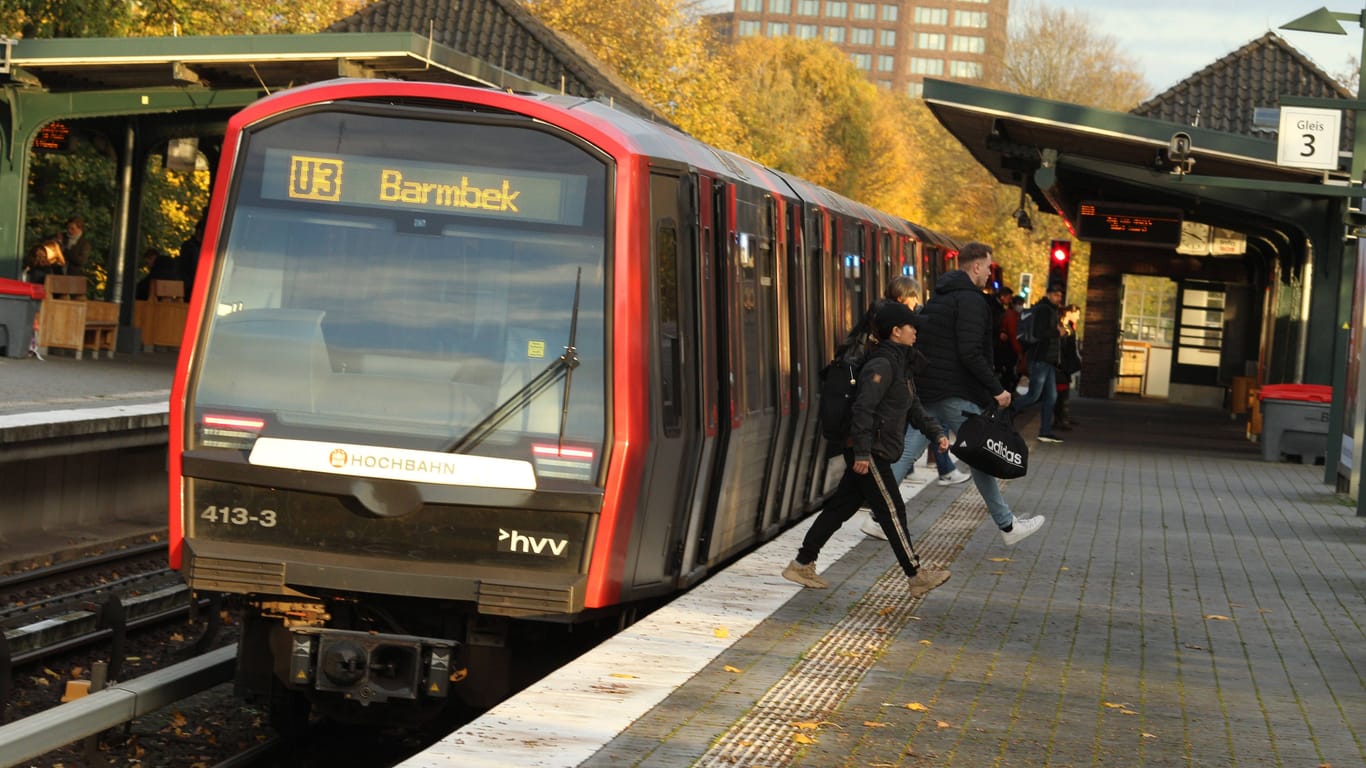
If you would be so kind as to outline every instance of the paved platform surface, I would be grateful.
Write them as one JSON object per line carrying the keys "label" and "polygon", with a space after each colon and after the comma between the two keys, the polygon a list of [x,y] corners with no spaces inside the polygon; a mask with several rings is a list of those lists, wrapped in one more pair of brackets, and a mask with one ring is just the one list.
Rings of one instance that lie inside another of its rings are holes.
{"label": "paved platform surface", "polygon": [[119,404],[168,402],[178,352],[168,351],[131,354],[117,354],[112,358],[93,359],[87,356],[80,360],[57,351],[41,359],[35,357],[19,358],[0,357],[0,415],[36,413],[97,407]]}
{"label": "paved platform surface", "polygon": [[[806,522],[759,551],[768,563],[749,573],[749,587],[789,591],[772,614],[728,640],[715,639],[754,608],[739,592],[711,614],[663,609],[593,652],[589,677],[570,692],[557,672],[404,766],[467,765],[572,766],[916,767],[985,766],[1275,766],[1321,768],[1366,765],[1366,521],[1324,482],[1324,467],[1265,462],[1238,422],[1221,412],[1149,402],[1082,400],[1073,411],[1082,424],[1059,445],[1032,444],[1030,473],[1005,488],[1016,512],[1049,516],[1044,531],[1010,549],[1004,546],[972,484],[922,493],[911,503],[911,526],[922,554],[951,566],[954,578],[923,599],[911,600],[885,542],[860,538],[821,564],[830,590],[797,589],[776,575],[795,549]],[[707,642],[719,644],[715,657],[659,695],[666,658]],[[594,715],[634,696],[652,700],[629,725],[585,749],[596,736]],[[626,640],[652,620],[665,631],[652,656],[626,652]],[[482,744],[507,757],[481,762],[465,759]],[[849,526],[836,537],[860,537]],[[528,705],[538,691],[552,694]]]}

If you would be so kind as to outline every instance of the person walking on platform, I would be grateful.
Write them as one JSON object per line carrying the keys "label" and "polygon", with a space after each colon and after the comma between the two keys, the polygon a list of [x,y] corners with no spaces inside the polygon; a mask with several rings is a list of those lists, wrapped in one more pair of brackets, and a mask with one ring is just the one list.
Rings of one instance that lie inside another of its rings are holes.
{"label": "person walking on platform", "polygon": [[[907,530],[905,504],[891,470],[892,462],[904,451],[903,426],[909,419],[944,451],[949,446],[948,435],[919,402],[910,373],[910,354],[924,320],[903,304],[884,300],[876,306],[873,319],[879,341],[860,368],[849,436],[844,451],[846,470],[838,486],[808,530],[797,555],[782,572],[784,578],[810,588],[825,589],[829,585],[817,574],[815,564],[823,544],[866,503],[886,533],[894,555],[908,578],[910,596],[920,597],[949,579],[950,571],[922,566]],[[882,425],[895,425],[895,429],[882,429]]]}
{"label": "person walking on platform", "polygon": [[[942,274],[921,314],[928,322],[920,349],[927,357],[928,364],[915,382],[926,410],[948,430],[956,433],[966,419],[964,412],[981,413],[993,400],[1001,409],[1010,406],[1012,394],[1002,386],[993,365],[993,297],[982,291],[991,275],[992,253],[990,246],[973,241],[963,247],[958,256],[959,268]],[[971,467],[970,474],[1006,544],[1011,547],[1039,530],[1045,522],[1045,516],[1016,517],[1004,499],[996,477]],[[925,449],[926,444],[917,437],[914,445],[908,444],[905,448],[914,458]]]}
{"label": "person walking on platform", "polygon": [[1071,417],[1069,402],[1073,378],[1081,369],[1080,345],[1076,333],[1076,323],[1080,318],[1080,311],[1078,305],[1070,304],[1062,309],[1062,320],[1060,326],[1060,364],[1058,372],[1057,397],[1054,409],[1054,427],[1061,430],[1072,430],[1076,423]]}
{"label": "person walking on platform", "polygon": [[1061,360],[1061,304],[1064,287],[1059,282],[1049,285],[1045,298],[1034,305],[1031,318],[1036,342],[1027,350],[1029,386],[1028,392],[1017,401],[1013,408],[1017,413],[1037,403],[1042,403],[1038,438],[1041,442],[1054,443],[1063,442],[1053,432],[1054,411],[1057,395],[1057,375]]}

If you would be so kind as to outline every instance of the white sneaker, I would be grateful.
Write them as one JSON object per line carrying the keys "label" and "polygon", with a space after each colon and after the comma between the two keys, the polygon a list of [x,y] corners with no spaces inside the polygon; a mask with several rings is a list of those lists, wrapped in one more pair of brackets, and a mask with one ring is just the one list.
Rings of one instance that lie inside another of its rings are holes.
{"label": "white sneaker", "polygon": [[955,468],[952,472],[938,477],[937,484],[941,486],[950,486],[962,483],[971,479],[971,474],[967,472],[963,472],[961,469]]}
{"label": "white sneaker", "polygon": [[782,573],[784,578],[807,587],[817,589],[828,589],[828,584],[817,575],[815,562],[803,565],[793,559],[786,567]]}
{"label": "white sneaker", "polygon": [[1013,546],[1039,530],[1045,522],[1045,517],[1041,515],[1036,515],[1028,519],[1024,519],[1016,517],[1011,531],[1000,531],[1004,542],[1008,546]]}
{"label": "white sneaker", "polygon": [[882,540],[887,540],[886,533],[882,528],[871,516],[871,514],[864,514],[863,521],[860,527],[861,532],[868,536]]}

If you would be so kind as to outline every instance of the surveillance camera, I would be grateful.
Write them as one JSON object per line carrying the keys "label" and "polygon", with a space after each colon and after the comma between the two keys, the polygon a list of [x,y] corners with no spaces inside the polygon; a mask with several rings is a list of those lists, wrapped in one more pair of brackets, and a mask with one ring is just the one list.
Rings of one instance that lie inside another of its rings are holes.
{"label": "surveillance camera", "polygon": [[1168,157],[1172,162],[1181,163],[1188,159],[1192,148],[1192,141],[1190,135],[1184,132],[1176,132],[1172,136],[1169,142],[1168,153]]}
{"label": "surveillance camera", "polygon": [[1033,227],[1031,218],[1025,209],[1021,208],[1015,211],[1013,215],[1016,223],[1018,227],[1027,230],[1032,230]]}

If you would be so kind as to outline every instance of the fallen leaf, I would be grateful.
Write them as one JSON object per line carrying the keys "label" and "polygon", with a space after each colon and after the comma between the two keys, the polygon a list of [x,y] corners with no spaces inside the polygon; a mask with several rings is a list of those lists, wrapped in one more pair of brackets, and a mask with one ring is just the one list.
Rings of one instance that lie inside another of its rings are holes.
{"label": "fallen leaf", "polygon": [[821,724],[820,721],[801,721],[799,722],[794,722],[790,723],[791,726],[799,730],[818,730]]}
{"label": "fallen leaf", "polygon": [[717,638],[724,639],[729,637],[729,631],[726,627],[722,626],[718,626],[714,628],[714,636]]}
{"label": "fallen leaf", "polygon": [[937,720],[936,724],[938,728],[943,729],[952,727],[950,723],[941,720]]}
{"label": "fallen leaf", "polygon": [[1135,711],[1126,708],[1122,708],[1119,710],[1120,714],[1129,715],[1138,715],[1139,713]]}
{"label": "fallen leaf", "polygon": [[881,616],[885,616],[890,614],[896,609],[890,605],[879,610],[878,614]]}
{"label": "fallen leaf", "polygon": [[991,562],[1003,563],[1004,562],[1012,562],[1012,559],[1008,557],[993,557],[987,559]]}
{"label": "fallen leaf", "polygon": [[929,711],[929,708],[924,704],[917,702],[913,702],[903,705],[908,709],[913,711],[924,712]]}
{"label": "fallen leaf", "polygon": [[188,721],[184,714],[178,711],[173,713],[171,720],[171,723],[178,728],[184,727]]}
{"label": "fallen leaf", "polygon": [[814,744],[818,743],[816,740],[802,733],[793,734],[793,740],[798,743],[803,744]]}
{"label": "fallen leaf", "polygon": [[722,668],[727,672],[737,674],[742,673],[742,670],[730,665],[726,665]]}
{"label": "fallen leaf", "polygon": [[929,646],[933,644],[931,640],[923,639],[917,642],[922,645]]}
{"label": "fallen leaf", "polygon": [[1109,708],[1121,709],[1126,708],[1129,706],[1127,703],[1122,703],[1102,702],[1103,706]]}
{"label": "fallen leaf", "polygon": [[870,728],[879,728],[888,727],[888,723],[869,721],[865,721],[863,725]]}
{"label": "fallen leaf", "polygon": [[1154,739],[1159,738],[1155,735],[1147,732],[1141,732],[1141,736],[1144,738]]}
{"label": "fallen leaf", "polygon": [[628,679],[637,679],[638,676],[632,674],[626,673],[611,673],[610,676],[615,678]]}
{"label": "fallen leaf", "polygon": [[1215,614],[1209,614],[1202,617],[1208,620],[1227,621],[1231,621],[1231,619],[1227,616]]}
{"label": "fallen leaf", "polygon": [[1070,568],[1066,566],[1062,566],[1059,571],[1070,571]]}
{"label": "fallen leaf", "polygon": [[1188,649],[1202,651],[1206,650],[1204,647],[1196,644],[1186,643],[1182,646]]}

